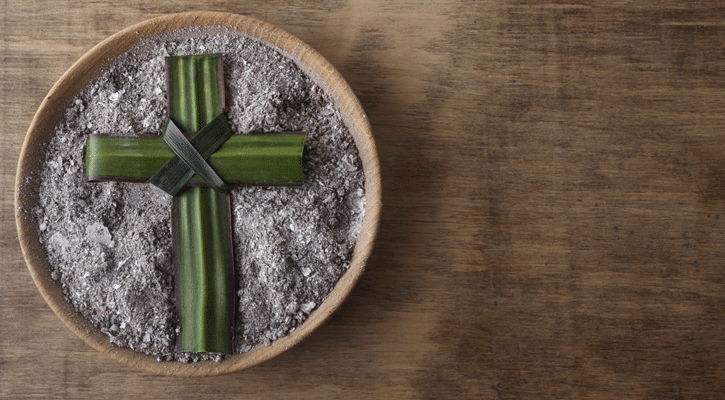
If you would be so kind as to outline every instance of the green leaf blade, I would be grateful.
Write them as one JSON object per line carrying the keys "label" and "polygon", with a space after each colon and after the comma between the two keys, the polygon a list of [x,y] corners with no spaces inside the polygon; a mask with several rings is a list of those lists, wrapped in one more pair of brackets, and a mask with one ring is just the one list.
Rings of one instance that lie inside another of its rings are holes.
{"label": "green leaf blade", "polygon": [[208,54],[181,56],[170,56],[166,58],[168,76],[169,114],[171,118],[183,132],[193,132],[198,131],[216,117],[223,110],[224,98],[222,66],[223,64],[221,54]]}
{"label": "green leaf blade", "polygon": [[[204,352],[231,353],[233,349],[232,339],[235,297],[234,289],[234,268],[232,250],[230,201],[228,196],[209,188],[192,188],[174,196],[172,230],[187,249],[182,249],[175,243],[175,250],[185,256],[175,259],[177,270],[180,325],[179,350],[185,352]],[[222,90],[220,55],[171,57],[167,59],[170,79],[181,80],[181,85],[174,86],[174,92],[170,92],[170,114],[182,130],[189,132],[205,128],[192,139],[192,145],[199,151],[201,159],[207,159],[228,136],[232,134],[221,108],[221,98],[217,101],[210,100],[211,96],[221,97]],[[221,113],[221,121],[213,119]],[[209,125],[212,132],[205,131]],[[189,171],[188,165],[182,165]],[[199,141],[205,141],[203,146]]]}
{"label": "green leaf blade", "polygon": [[301,185],[303,181],[303,171],[302,164],[305,135],[299,134],[261,134],[259,135],[236,135],[231,138],[216,152],[210,158],[210,163],[225,181],[236,184],[271,185]]}
{"label": "green leaf blade", "polygon": [[[224,113],[221,113],[210,122],[197,134],[193,136],[190,142],[194,148],[198,151],[203,159],[208,159],[210,155],[231,137],[234,135]],[[148,181],[157,186],[168,193],[172,196],[178,194],[194,174],[194,170],[183,160],[176,154],[172,159],[154,174]]]}
{"label": "green leaf blade", "polygon": [[224,194],[227,190],[226,185],[204,158],[175,125],[170,119],[163,137],[165,142],[186,165],[200,176],[202,180],[215,190]]}
{"label": "green leaf blade", "polygon": [[223,111],[223,85],[219,84],[224,81],[221,72],[222,59],[220,54],[196,55],[196,61],[199,68],[197,83],[196,87],[200,108],[198,112],[200,117],[198,130],[212,121],[219,113]]}
{"label": "green leaf blade", "polygon": [[175,261],[177,265],[178,298],[181,328],[181,334],[179,343],[180,351],[187,352],[207,352],[226,353],[231,352],[234,305],[233,267],[231,249],[228,245],[231,241],[231,222],[228,197],[208,188],[191,188],[182,195],[174,198],[173,227],[174,235]]}
{"label": "green leaf blade", "polygon": [[119,180],[133,182],[144,182],[168,161],[174,154],[163,141],[156,138],[146,137],[113,137],[106,135],[90,135],[87,144],[85,160],[87,179],[91,181]]}

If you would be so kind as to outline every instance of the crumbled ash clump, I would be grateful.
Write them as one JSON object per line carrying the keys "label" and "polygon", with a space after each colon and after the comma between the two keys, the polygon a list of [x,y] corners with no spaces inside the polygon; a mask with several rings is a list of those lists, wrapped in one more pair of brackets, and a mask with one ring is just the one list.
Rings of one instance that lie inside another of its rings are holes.
{"label": "crumbled ash clump", "polygon": [[89,183],[85,181],[84,154],[87,136],[92,133],[110,133],[122,136],[146,134],[158,135],[167,118],[165,91],[164,56],[222,52],[224,58],[227,112],[236,134],[276,131],[302,131],[307,133],[304,160],[304,185],[297,187],[237,187],[231,191],[235,258],[239,304],[236,319],[236,352],[244,352],[290,333],[324,300],[349,265],[362,222],[365,207],[364,176],[355,144],[330,98],[291,61],[273,49],[240,34],[220,28],[198,29],[174,32],[146,40],[116,60],[100,77],[92,81],[65,110],[65,118],[47,147],[39,185],[40,206],[32,210],[51,265],[53,279],[59,281],[69,302],[86,318],[109,337],[112,343],[156,356],[160,360],[198,361],[224,358],[218,354],[176,353],[175,344],[179,329],[175,310],[170,217],[171,197],[153,185],[115,182]]}

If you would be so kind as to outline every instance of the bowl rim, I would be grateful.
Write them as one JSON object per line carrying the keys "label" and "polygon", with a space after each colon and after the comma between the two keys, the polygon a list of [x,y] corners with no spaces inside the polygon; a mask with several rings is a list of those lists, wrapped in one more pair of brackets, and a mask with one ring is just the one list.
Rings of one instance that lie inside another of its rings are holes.
{"label": "bowl rim", "polygon": [[[67,327],[90,346],[125,364],[148,372],[165,375],[195,377],[225,374],[245,369],[262,363],[278,356],[304,339],[328,319],[350,294],[364,269],[373,247],[377,235],[382,204],[379,160],[369,121],[352,89],[333,65],[303,41],[268,23],[244,16],[229,13],[200,11],[165,15],[147,20],[123,29],[99,43],[77,60],[56,82],[40,105],[30,125],[20,153],[15,183],[15,217],[21,249],[32,278],[46,302]],[[363,163],[365,179],[366,201],[365,216],[350,266],[318,309],[311,313],[305,321],[291,333],[274,341],[270,346],[258,345],[247,353],[235,354],[220,362],[208,361],[185,363],[177,361],[156,361],[155,357],[112,344],[107,336],[95,328],[66,301],[61,288],[51,277],[50,266],[44,249],[38,239],[38,230],[31,212],[38,200],[37,191],[32,184],[37,177],[35,163],[43,153],[43,146],[53,135],[54,129],[63,119],[63,110],[82,89],[122,54],[144,39],[180,29],[192,27],[212,28],[217,26],[225,27],[258,40],[274,48],[290,59],[327,93],[331,95],[353,137]]]}

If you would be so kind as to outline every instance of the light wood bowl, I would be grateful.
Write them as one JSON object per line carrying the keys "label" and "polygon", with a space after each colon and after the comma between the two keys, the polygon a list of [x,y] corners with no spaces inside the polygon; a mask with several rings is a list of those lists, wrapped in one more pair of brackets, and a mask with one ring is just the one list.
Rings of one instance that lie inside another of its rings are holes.
{"label": "light wood bowl", "polygon": [[[259,364],[279,355],[301,341],[327,320],[348,296],[362,273],[376,238],[381,208],[381,185],[378,157],[369,121],[354,93],[336,69],[323,57],[303,41],[272,25],[243,16],[212,12],[191,12],[158,17],[127,28],[103,41],[79,59],[52,88],[40,106],[30,126],[22,148],[16,178],[16,221],[21,247],[31,275],[42,295],[51,308],[70,329],[89,345],[119,361],[152,373],[179,376],[207,376],[234,372]],[[363,225],[350,266],[323,304],[299,327],[290,334],[273,342],[270,346],[259,346],[244,354],[236,354],[221,362],[207,361],[187,364],[179,362],[159,362],[153,357],[111,344],[108,338],[85,319],[65,300],[60,286],[51,277],[51,270],[45,251],[39,241],[38,228],[30,212],[38,202],[37,185],[32,182],[43,158],[43,145],[51,139],[56,125],[62,121],[64,109],[82,89],[120,55],[133,47],[143,38],[156,36],[174,30],[195,26],[224,26],[260,40],[277,49],[292,60],[332,97],[356,143],[363,163],[367,204]]]}

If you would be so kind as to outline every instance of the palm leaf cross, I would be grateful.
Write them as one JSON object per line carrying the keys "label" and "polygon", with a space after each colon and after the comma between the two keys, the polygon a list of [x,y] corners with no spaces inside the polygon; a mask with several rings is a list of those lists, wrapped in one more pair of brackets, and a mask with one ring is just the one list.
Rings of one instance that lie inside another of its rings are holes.
{"label": "palm leaf cross", "polygon": [[242,184],[269,185],[302,185],[302,157],[305,135],[299,132],[292,132],[250,135],[234,135],[224,112],[223,62],[220,53],[184,56],[171,56],[166,58],[168,123],[162,137],[115,137],[107,135],[90,135],[86,150],[86,172],[88,181],[107,181],[150,182],[173,196],[172,215],[172,242],[175,270],[176,304],[181,330],[177,343],[179,352],[232,353],[235,303],[235,287],[229,185]]}

